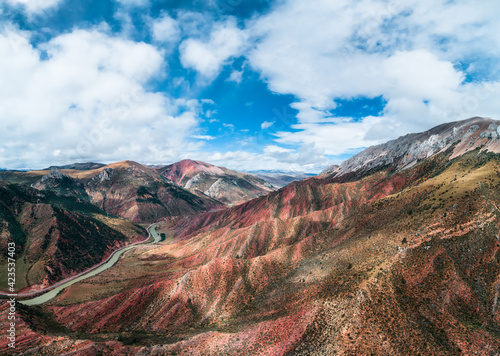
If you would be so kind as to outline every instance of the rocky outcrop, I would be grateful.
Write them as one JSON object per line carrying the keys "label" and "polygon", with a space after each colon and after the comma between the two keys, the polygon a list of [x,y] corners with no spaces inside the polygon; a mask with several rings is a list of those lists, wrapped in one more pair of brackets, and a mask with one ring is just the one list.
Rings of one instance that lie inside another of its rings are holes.
{"label": "rocky outcrop", "polygon": [[57,170],[58,169],[52,168],[49,174],[46,175],[42,177],[41,182],[43,182],[51,179],[62,180],[65,178],[71,179],[69,176],[62,173]]}
{"label": "rocky outcrop", "polygon": [[267,194],[276,189],[273,185],[262,179],[251,174],[233,171],[223,167],[219,167],[200,161],[185,160],[157,169],[159,173],[180,186],[200,196],[208,196],[229,206],[236,205],[257,197]]}
{"label": "rocky outcrop", "polygon": [[450,160],[478,148],[482,150],[498,153],[500,152],[500,122],[487,118],[476,117],[466,120],[440,125],[425,132],[407,135],[380,145],[370,147],[344,162],[339,166],[330,166],[322,174],[332,174],[338,176],[355,172],[361,173],[389,166],[398,171],[411,167],[416,163],[448,149],[453,150]]}
{"label": "rocky outcrop", "polygon": [[78,180],[74,179],[68,175],[59,171],[53,167],[48,174],[44,175],[36,182],[30,186],[38,190],[51,190],[56,192],[61,195],[77,197],[81,199],[86,199],[87,195],[83,186]]}
{"label": "rocky outcrop", "polygon": [[334,165],[331,165],[322,171],[321,171],[320,175],[328,174],[333,172],[339,169],[340,167],[340,166],[336,164],[332,164]]}
{"label": "rocky outcrop", "polygon": [[[296,182],[268,195],[231,208],[172,221],[162,227],[173,238],[170,243],[146,247],[123,262],[118,270],[89,280],[87,285],[73,285],[55,300],[39,309],[22,309],[21,320],[30,320],[32,329],[20,331],[27,342],[19,348],[24,353],[85,352],[89,349],[122,354],[193,355],[227,354],[272,355],[454,355],[495,354],[500,347],[498,295],[500,275],[499,217],[496,210],[500,203],[500,164],[495,154],[473,151],[461,156],[450,165],[449,153],[436,155],[396,174],[384,170],[346,183],[328,175]],[[5,320],[5,308],[0,307],[0,320]]]}
{"label": "rocky outcrop", "polygon": [[134,222],[155,222],[167,217],[191,215],[222,207],[222,204],[205,196],[198,196],[174,184],[169,180],[159,174],[153,169],[131,161],[125,161],[109,165],[100,169],[88,172],[85,176],[79,175],[79,180],[83,183],[92,203],[111,214],[129,219]]}
{"label": "rocky outcrop", "polygon": [[201,193],[197,195],[185,190],[159,174],[153,169],[131,161],[123,161],[92,170],[79,170],[69,169],[60,171],[54,168],[50,172],[42,171],[18,172],[10,171],[2,173],[1,178],[11,182],[25,184],[40,190],[49,190],[68,197],[72,196],[91,203],[110,214],[128,219],[134,222],[155,222],[164,218],[182,215],[190,215],[224,207],[221,203]]}
{"label": "rocky outcrop", "polygon": [[[95,175],[91,178],[93,182],[97,181],[102,183],[102,182],[106,181],[110,181],[112,176],[113,176],[114,170],[111,168],[103,168],[99,173]],[[88,184],[91,182],[87,183]]]}

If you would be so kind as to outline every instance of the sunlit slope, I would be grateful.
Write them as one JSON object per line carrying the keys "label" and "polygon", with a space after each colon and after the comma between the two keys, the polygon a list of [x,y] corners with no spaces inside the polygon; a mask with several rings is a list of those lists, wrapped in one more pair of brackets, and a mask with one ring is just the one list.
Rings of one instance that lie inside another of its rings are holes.
{"label": "sunlit slope", "polygon": [[[100,262],[115,249],[128,243],[144,239],[145,233],[143,229],[127,221],[108,216],[102,211],[88,203],[71,197],[59,196],[49,191],[42,193],[34,189],[18,185],[3,183],[0,188],[0,247],[3,253],[0,259],[0,267],[7,269],[7,243],[14,242],[16,246],[16,288],[20,289],[29,286],[38,289],[82,271]],[[0,279],[0,290],[7,291],[7,274],[2,273]]]}
{"label": "sunlit slope", "polygon": [[140,222],[149,223],[158,221],[165,217],[190,215],[223,207],[223,204],[207,196],[198,196],[174,184],[153,169],[132,161],[122,161],[95,169],[87,170],[63,169],[59,171],[1,172],[0,178],[10,182],[31,186],[41,191],[48,190],[64,196],[75,197],[89,202],[108,213],[112,215],[128,219],[134,222]]}
{"label": "sunlit slope", "polygon": [[191,160],[186,159],[176,163],[157,169],[159,173],[180,186],[202,197],[208,196],[229,206],[236,205],[257,197],[268,194],[276,188],[257,176],[251,174],[230,170],[226,168],[212,165],[204,162]]}
{"label": "sunlit slope", "polygon": [[[53,315],[49,326],[42,317],[33,324],[34,328],[63,328],[66,342],[48,343],[33,335],[48,353],[78,348],[74,335],[94,335],[88,342],[97,347],[106,347],[102,338],[118,341],[113,346],[125,353],[140,350],[145,354],[186,354],[203,355],[212,353],[285,355],[290,353],[316,355],[337,353],[386,355],[415,354],[435,355],[470,354],[477,350],[496,351],[500,345],[498,334],[497,282],[500,278],[498,230],[500,198],[498,193],[500,165],[497,155],[475,151],[450,161],[446,152],[398,174],[388,174],[382,170],[360,179],[350,176],[347,182],[333,178],[312,179],[292,184],[268,196],[225,211],[209,213],[164,227],[169,239],[159,248],[144,247],[128,256],[113,269],[87,281],[86,285],[75,285],[42,309],[42,315]],[[27,308],[23,312],[26,318],[34,312]]]}

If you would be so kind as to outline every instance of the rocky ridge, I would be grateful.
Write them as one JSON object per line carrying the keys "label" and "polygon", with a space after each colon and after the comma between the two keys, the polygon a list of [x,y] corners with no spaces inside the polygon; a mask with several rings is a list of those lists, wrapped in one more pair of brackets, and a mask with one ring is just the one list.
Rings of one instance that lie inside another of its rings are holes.
{"label": "rocky ridge", "polygon": [[209,197],[230,206],[239,204],[254,198],[265,195],[276,189],[273,185],[262,179],[251,174],[234,171],[226,168],[212,165],[204,162],[191,160],[186,159],[176,163],[157,169],[159,173],[176,184],[200,196]]}
{"label": "rocky ridge", "polygon": [[[483,125],[475,122],[466,127],[462,137],[448,147],[436,144],[440,152],[417,161],[413,166],[397,168],[404,159],[390,150],[385,155],[397,157],[384,166],[373,165],[371,172],[346,179],[342,176],[326,175],[295,182],[269,194],[236,206],[169,221],[159,227],[169,238],[158,245],[150,245],[123,257],[120,268],[112,269],[83,283],[71,286],[53,300],[38,308],[27,307],[20,309],[19,353],[45,355],[65,354],[168,355],[403,355],[496,355],[500,349],[500,310],[498,306],[500,279],[500,155],[485,150],[464,148],[467,152],[450,159],[464,142],[476,143],[486,138],[483,148],[494,142],[492,121]],[[0,302],[0,329],[8,309],[6,303]],[[0,340],[0,351],[6,348],[4,340]]]}
{"label": "rocky ridge", "polygon": [[110,214],[128,219],[135,222],[154,222],[167,217],[182,215],[190,215],[223,207],[221,203],[205,195],[196,195],[180,187],[161,175],[154,169],[132,161],[123,161],[114,163],[95,169],[85,170],[52,168],[50,172],[42,171],[19,172],[15,171],[2,171],[0,178],[8,182],[29,186],[36,189],[53,191],[60,195],[77,198],[91,203]]}
{"label": "rocky ridge", "polygon": [[500,122],[489,118],[475,117],[467,120],[443,124],[424,132],[409,134],[383,144],[370,147],[345,161],[339,166],[333,165],[324,170],[321,174],[331,174],[335,176],[339,176],[355,172],[362,174],[381,167],[391,166],[394,170],[398,171],[412,167],[418,162],[453,147],[453,154],[449,157],[452,159],[478,148],[482,150],[496,153],[500,153]]}
{"label": "rocky ridge", "polygon": [[88,162],[84,163],[76,163],[60,166],[51,166],[45,169],[46,170],[59,169],[57,170],[66,169],[80,170],[82,171],[96,169],[101,168],[105,166],[105,164],[91,162]]}

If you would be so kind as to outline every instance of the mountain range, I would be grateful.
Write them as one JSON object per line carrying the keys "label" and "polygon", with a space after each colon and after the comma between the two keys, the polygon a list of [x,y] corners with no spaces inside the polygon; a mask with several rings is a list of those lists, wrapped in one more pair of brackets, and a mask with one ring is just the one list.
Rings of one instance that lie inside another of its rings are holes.
{"label": "mountain range", "polygon": [[201,161],[183,160],[182,161],[157,169],[158,173],[166,177],[173,182],[199,196],[209,196],[227,205],[235,205],[268,193],[272,191],[276,188],[263,179],[252,175],[234,171],[223,167],[214,166]]}
{"label": "mountain range", "polygon": [[276,187],[281,188],[295,181],[303,180],[304,179],[315,176],[316,174],[300,172],[282,171],[271,171],[262,170],[258,171],[254,171],[248,172],[266,181]]}
{"label": "mountain range", "polygon": [[421,161],[441,152],[453,148],[451,159],[458,157],[472,150],[479,148],[486,151],[500,153],[500,122],[487,118],[475,117],[464,121],[443,124],[421,133],[409,134],[381,145],[371,147],[363,151],[339,165],[332,165],[321,173],[332,173],[339,176],[348,174],[352,172],[365,172],[382,167],[390,167],[396,170],[401,170],[412,167]]}
{"label": "mountain range", "polygon": [[[10,183],[26,185],[39,190],[50,190],[65,196],[73,196],[91,203],[110,214],[128,219],[135,222],[153,222],[164,218],[181,215],[188,215],[238,204],[273,191],[287,182],[306,177],[302,174],[284,175],[280,179],[269,176],[267,180],[252,174],[238,172],[199,161],[184,160],[170,165],[151,167],[130,161],[119,162],[107,165],[96,163],[79,163],[62,166],[52,166],[40,171],[2,171],[0,179]],[[276,186],[267,181],[274,181]]]}
{"label": "mountain range", "polygon": [[40,190],[50,190],[66,196],[74,196],[93,204],[109,214],[125,218],[134,222],[154,222],[166,217],[178,215],[188,215],[223,207],[223,204],[207,196],[197,196],[175,184],[151,168],[132,161],[123,161],[88,170],[63,169],[59,170],[54,168],[50,171],[37,171],[21,172],[5,171],[0,174],[0,179],[13,183],[24,184]]}
{"label": "mountain range", "polygon": [[[184,161],[165,167],[150,168],[134,162],[122,162],[88,171],[0,172],[3,189],[28,191],[32,198],[14,198],[3,203],[19,236],[38,234],[28,233],[31,222],[19,224],[36,195],[49,193],[42,204],[58,206],[57,199],[67,199],[99,210],[102,221],[104,210],[120,221],[161,221],[157,231],[165,234],[165,240],[125,255],[117,266],[74,286],[39,307],[19,305],[19,354],[136,355],[494,355],[500,352],[500,312],[498,306],[500,282],[500,122],[483,117],[441,125],[422,133],[408,135],[365,150],[338,166],[332,165],[320,175],[293,182],[281,188],[264,192],[265,184],[237,173],[197,161]],[[228,195],[209,195],[211,187],[219,181],[236,193]],[[6,327],[7,302],[0,304],[0,327]],[[237,178],[243,179],[261,192],[247,188]],[[0,340],[0,351],[6,349],[5,340]]]}

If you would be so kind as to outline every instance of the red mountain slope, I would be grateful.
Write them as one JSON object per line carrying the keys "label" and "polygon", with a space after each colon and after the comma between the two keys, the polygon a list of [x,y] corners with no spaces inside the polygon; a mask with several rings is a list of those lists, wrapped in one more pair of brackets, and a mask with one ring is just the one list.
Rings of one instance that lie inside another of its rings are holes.
{"label": "red mountain slope", "polygon": [[[494,355],[500,351],[498,294],[500,275],[500,159],[498,155],[476,149],[450,160],[456,146],[426,159],[405,170],[398,170],[398,162],[344,175],[327,175],[295,183],[268,195],[225,210],[204,213],[186,218],[173,218],[162,226],[168,238],[159,247],[147,246],[124,258],[116,267],[81,284],[75,284],[43,307],[20,307],[23,344],[20,352],[93,354],[104,353],[150,355],[333,355]],[[6,306],[0,309],[0,320],[5,320]]]}
{"label": "red mountain slope", "polygon": [[230,206],[238,204],[259,196],[265,195],[275,189],[273,186],[262,179],[250,174],[233,171],[223,167],[217,167],[201,161],[184,160],[179,162],[157,169],[160,174],[177,184],[200,196],[204,197],[208,196]]}

